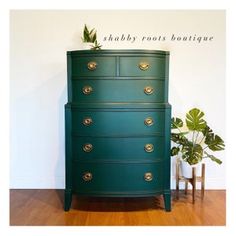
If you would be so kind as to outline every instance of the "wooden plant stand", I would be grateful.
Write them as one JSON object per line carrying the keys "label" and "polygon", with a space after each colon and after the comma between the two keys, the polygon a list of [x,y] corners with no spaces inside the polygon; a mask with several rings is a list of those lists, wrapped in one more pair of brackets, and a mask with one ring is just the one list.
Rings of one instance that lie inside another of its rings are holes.
{"label": "wooden plant stand", "polygon": [[191,178],[187,178],[183,176],[180,176],[179,171],[180,166],[180,162],[181,161],[177,160],[176,165],[176,198],[179,199],[179,182],[183,181],[184,183],[185,181],[185,194],[187,194],[188,188],[188,184],[189,182],[192,186],[192,201],[193,205],[195,203],[196,189],[196,184],[197,182],[201,182],[201,199],[205,198],[204,197],[205,183],[205,165],[206,164],[202,163],[201,174],[201,176],[196,176],[196,167],[192,167],[192,176]]}

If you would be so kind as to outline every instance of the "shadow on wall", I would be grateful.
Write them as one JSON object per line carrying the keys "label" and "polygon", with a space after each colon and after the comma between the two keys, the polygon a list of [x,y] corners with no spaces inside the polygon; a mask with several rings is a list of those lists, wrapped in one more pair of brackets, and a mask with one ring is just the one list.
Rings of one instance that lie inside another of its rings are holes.
{"label": "shadow on wall", "polygon": [[[65,188],[65,111],[64,107],[67,102],[67,82],[65,86],[64,86],[58,101],[58,123],[59,143],[59,150],[57,162],[55,170],[55,186],[57,189],[60,188]],[[67,81],[67,77],[65,76],[62,77],[63,81]]]}

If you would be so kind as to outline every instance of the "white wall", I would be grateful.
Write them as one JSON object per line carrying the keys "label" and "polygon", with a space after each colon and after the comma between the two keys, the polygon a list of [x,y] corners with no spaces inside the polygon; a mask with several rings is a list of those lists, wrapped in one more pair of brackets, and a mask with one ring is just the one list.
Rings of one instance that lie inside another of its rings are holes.
{"label": "white wall", "polygon": [[[144,49],[156,49],[169,50],[171,54],[169,100],[173,107],[173,116],[183,116],[187,110],[195,106],[205,111],[207,120],[214,131],[224,139],[225,135],[225,11],[219,11],[90,11],[40,11],[11,11],[10,24],[10,98],[11,131],[10,188],[64,188],[64,105],[67,101],[66,80],[66,50],[81,50],[81,33],[85,23],[97,29],[99,40],[105,49],[131,48]],[[220,151],[218,156],[223,160],[223,164],[219,166],[211,162],[207,162],[206,177],[206,189],[225,189],[225,153]],[[213,37],[212,42],[182,41],[170,41],[171,34],[182,36],[204,36]],[[122,33],[126,35],[137,36],[136,41],[132,43],[125,41],[104,42],[103,38],[112,34],[120,37]],[[166,37],[166,41],[152,41],[142,42],[142,36],[157,36]],[[176,186],[172,178],[172,187]]]}

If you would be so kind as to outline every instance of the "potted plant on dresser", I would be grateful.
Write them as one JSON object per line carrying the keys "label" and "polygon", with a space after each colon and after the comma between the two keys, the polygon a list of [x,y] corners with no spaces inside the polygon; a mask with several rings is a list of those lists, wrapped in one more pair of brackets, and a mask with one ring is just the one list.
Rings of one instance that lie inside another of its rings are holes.
{"label": "potted plant on dresser", "polygon": [[204,113],[197,108],[194,108],[186,113],[186,118],[184,123],[179,117],[173,117],[171,121],[171,139],[174,144],[171,149],[171,156],[176,156],[178,161],[181,165],[182,175],[184,178],[184,180],[192,180],[193,176],[193,170],[192,166],[196,168],[196,175],[199,175],[200,170],[199,165],[205,159],[209,159],[213,161],[218,164],[222,164],[222,161],[211,153],[214,152],[224,150],[225,146],[223,139],[219,135],[215,134],[209,126],[204,118]]}
{"label": "potted plant on dresser", "polygon": [[83,32],[83,36],[82,40],[83,44],[83,49],[100,50],[102,46],[102,45],[99,44],[97,40],[97,32],[94,28],[90,30],[88,28],[86,24],[84,26]]}

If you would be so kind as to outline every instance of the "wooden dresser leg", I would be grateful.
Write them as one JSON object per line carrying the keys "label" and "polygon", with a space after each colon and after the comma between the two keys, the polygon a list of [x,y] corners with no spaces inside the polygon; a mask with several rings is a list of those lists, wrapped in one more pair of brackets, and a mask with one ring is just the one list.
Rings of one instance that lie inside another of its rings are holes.
{"label": "wooden dresser leg", "polygon": [[64,211],[69,211],[71,206],[72,198],[72,193],[71,189],[65,189],[64,196]]}
{"label": "wooden dresser leg", "polygon": [[171,211],[171,192],[166,192],[165,194],[164,192],[163,198],[164,196],[164,200],[165,210],[169,212]]}

